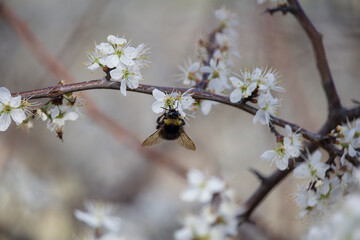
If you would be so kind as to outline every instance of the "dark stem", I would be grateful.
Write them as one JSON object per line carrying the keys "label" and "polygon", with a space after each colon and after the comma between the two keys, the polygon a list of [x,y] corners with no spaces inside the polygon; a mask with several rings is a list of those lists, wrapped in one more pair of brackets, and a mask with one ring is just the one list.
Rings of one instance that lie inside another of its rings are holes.
{"label": "dark stem", "polygon": [[318,32],[314,25],[305,13],[297,0],[288,0],[290,9],[290,11],[299,22],[305,31],[311,41],[317,64],[317,67],[321,77],[322,83],[323,88],[325,92],[328,104],[329,115],[333,115],[334,111],[342,108],[341,102],[336,89],[329,66],[324,47],[322,39],[322,34]]}

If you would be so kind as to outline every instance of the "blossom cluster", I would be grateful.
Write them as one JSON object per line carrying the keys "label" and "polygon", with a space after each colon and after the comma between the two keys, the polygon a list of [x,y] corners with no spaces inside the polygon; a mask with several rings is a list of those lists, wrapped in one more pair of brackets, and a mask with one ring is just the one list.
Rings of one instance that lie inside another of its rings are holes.
{"label": "blossom cluster", "polygon": [[[199,87],[208,92],[219,94],[224,93],[226,89],[230,89],[229,77],[231,73],[230,65],[231,67],[234,61],[234,57],[238,57],[238,54],[236,44],[237,33],[234,27],[237,25],[236,15],[224,8],[222,8],[215,11],[215,17],[219,22],[219,26],[212,34],[209,41],[207,38],[201,38],[198,42],[198,51],[199,53],[196,61],[188,60],[185,65],[179,67],[182,72],[179,77],[183,82],[183,84],[194,87]],[[207,115],[211,111],[212,105],[216,104],[215,102],[206,100],[200,101],[200,107],[203,114]]]}
{"label": "blossom cluster", "polygon": [[6,131],[10,125],[11,123],[11,119],[18,125],[22,123],[27,118],[26,115],[27,110],[30,105],[26,100],[22,100],[21,96],[12,97],[10,92],[7,88],[3,87],[0,87],[0,131]]}
{"label": "blossom cluster", "polygon": [[300,152],[303,148],[303,142],[302,135],[298,133],[292,131],[291,127],[288,125],[286,125],[285,128],[286,135],[280,139],[277,147],[272,150],[268,150],[261,155],[261,159],[265,161],[270,161],[271,163],[275,163],[276,167],[280,170],[285,170],[288,166],[289,159],[298,157],[300,156]]}
{"label": "blossom cluster", "polygon": [[343,205],[340,210],[336,211],[330,218],[326,218],[325,221],[320,224],[315,225],[311,227],[307,235],[302,239],[307,240],[313,240],[332,239],[337,240],[346,239],[353,240],[360,239],[360,204],[359,206],[360,198],[360,194],[354,194],[346,197]]}
{"label": "blossom cluster", "polygon": [[243,99],[248,99],[252,101],[257,103],[259,109],[254,117],[253,121],[254,123],[259,122],[264,125],[269,125],[272,115],[276,115],[278,107],[280,106],[280,99],[273,97],[271,91],[285,92],[285,90],[281,87],[277,85],[279,76],[275,70],[271,69],[270,70],[264,69],[256,68],[251,72],[247,69],[240,72],[240,74],[235,77],[230,77],[230,80],[234,88],[235,88],[230,95],[230,101],[235,104]]}
{"label": "blossom cluster", "polygon": [[352,125],[348,120],[347,125],[338,126],[333,130],[332,131],[330,135],[336,138],[336,142],[337,144],[344,152],[341,158],[341,164],[344,165],[345,159],[346,154],[349,154],[349,156],[354,157],[359,157],[360,155],[360,119],[357,119]]}
{"label": "blossom cluster", "polygon": [[235,236],[237,233],[237,228],[239,223],[237,216],[241,213],[241,209],[236,201],[234,191],[226,184],[224,180],[218,177],[213,177],[207,178],[201,171],[194,169],[189,171],[187,175],[189,186],[181,195],[181,199],[188,202],[199,202],[203,205],[198,215],[190,215],[186,216],[183,222],[183,227],[175,232],[174,236],[176,240],[195,240],[199,239],[218,240],[222,240],[226,238],[226,236]]}
{"label": "blossom cluster", "polygon": [[294,172],[295,176],[304,182],[304,185],[298,184],[298,190],[295,199],[300,208],[300,217],[310,214],[316,217],[320,217],[329,210],[333,209],[337,205],[338,201],[348,194],[359,193],[360,191],[360,171],[352,166],[349,162],[341,166],[336,166],[336,164],[328,164],[321,161],[321,151],[317,151],[311,155],[309,153],[306,160],[297,167]]}
{"label": "blossom cluster", "polygon": [[77,97],[74,93],[69,93],[60,96],[57,98],[50,100],[46,105],[42,107],[37,109],[36,113],[37,117],[43,121],[47,121],[47,128],[51,131],[55,131],[58,137],[62,140],[63,133],[64,127],[66,121],[76,121],[81,113],[81,109],[83,105],[83,101]]}
{"label": "blossom cluster", "polygon": [[99,68],[108,74],[110,74],[111,80],[120,82],[121,84],[120,89],[122,94],[126,97],[126,88],[135,89],[139,87],[139,82],[143,79],[140,70],[149,65],[148,57],[144,56],[149,52],[145,44],[140,44],[135,48],[130,46],[130,43],[125,38],[117,37],[113,35],[108,35],[106,44],[103,42],[95,46],[95,50],[88,53],[89,60],[87,64],[89,70],[94,71]]}
{"label": "blossom cluster", "polygon": [[184,110],[188,110],[192,108],[195,101],[191,96],[191,92],[190,94],[191,89],[187,91],[182,94],[175,92],[168,94],[161,91],[157,89],[154,89],[152,93],[153,97],[157,100],[152,105],[152,110],[156,113],[160,113],[164,111],[165,110],[175,109],[179,112],[182,117],[186,117],[187,115]]}

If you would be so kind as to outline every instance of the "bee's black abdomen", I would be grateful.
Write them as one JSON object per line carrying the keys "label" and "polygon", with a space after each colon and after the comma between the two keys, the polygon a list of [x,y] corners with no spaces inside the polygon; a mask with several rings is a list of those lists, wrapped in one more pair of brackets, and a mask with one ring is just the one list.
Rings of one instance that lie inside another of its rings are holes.
{"label": "bee's black abdomen", "polygon": [[164,125],[163,127],[161,136],[165,139],[168,140],[174,140],[178,138],[179,138],[180,134],[180,128],[183,126],[173,125]]}

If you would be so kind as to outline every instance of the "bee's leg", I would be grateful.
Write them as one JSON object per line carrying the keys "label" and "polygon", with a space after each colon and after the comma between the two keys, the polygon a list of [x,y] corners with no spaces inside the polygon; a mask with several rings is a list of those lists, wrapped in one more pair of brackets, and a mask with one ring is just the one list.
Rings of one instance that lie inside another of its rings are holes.
{"label": "bee's leg", "polygon": [[164,118],[166,113],[163,113],[162,115],[158,117],[156,122],[157,124],[161,124],[163,122],[163,118]]}
{"label": "bee's leg", "polygon": [[156,122],[157,122],[157,126],[156,129],[157,129],[161,128],[164,124],[164,118],[165,114],[162,115],[158,118]]}
{"label": "bee's leg", "polygon": [[181,118],[180,121],[181,119],[181,126],[184,126],[186,124],[184,119]]}

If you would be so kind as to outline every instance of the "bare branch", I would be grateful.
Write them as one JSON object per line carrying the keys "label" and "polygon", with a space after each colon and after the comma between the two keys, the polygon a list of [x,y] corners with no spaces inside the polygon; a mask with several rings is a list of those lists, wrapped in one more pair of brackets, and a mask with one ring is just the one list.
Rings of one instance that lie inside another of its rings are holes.
{"label": "bare branch", "polygon": [[297,0],[288,0],[290,9],[290,11],[295,17],[299,22],[309,37],[312,44],[316,59],[317,65],[318,70],[321,76],[322,84],[324,90],[327,98],[329,115],[332,115],[335,110],[342,108],[340,99],[337,92],[331,73],[322,40],[322,34],[317,31],[317,30],[303,10],[301,6]]}

